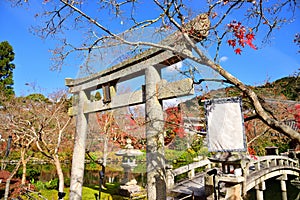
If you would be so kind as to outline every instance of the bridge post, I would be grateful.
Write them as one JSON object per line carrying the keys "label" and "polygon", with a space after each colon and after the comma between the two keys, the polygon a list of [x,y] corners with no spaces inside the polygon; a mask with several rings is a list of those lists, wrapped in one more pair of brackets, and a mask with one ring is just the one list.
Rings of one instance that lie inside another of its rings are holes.
{"label": "bridge post", "polygon": [[205,183],[205,196],[207,200],[212,200],[216,199],[217,196],[216,191],[216,185],[217,179],[216,181],[217,170],[215,169],[211,169],[209,170],[208,170],[204,177]]}
{"label": "bridge post", "polygon": [[244,198],[242,198],[243,188],[243,182],[245,182],[246,181],[243,176],[238,175],[236,176],[230,176],[224,175],[222,176],[218,176],[218,186],[221,182],[225,183],[224,188],[226,192],[225,193],[225,199],[233,199],[240,200]]}
{"label": "bridge post", "polygon": [[281,181],[280,182],[282,195],[282,200],[287,200],[287,191],[286,184],[286,180],[288,180],[287,174],[284,174],[278,178],[277,180]]}
{"label": "bridge post", "polygon": [[277,161],[275,157],[273,160],[272,159],[270,165],[273,166],[277,166]]}
{"label": "bridge post", "polygon": [[172,171],[173,167],[170,165],[168,166],[166,166],[166,181],[167,189],[170,190],[174,187],[175,183],[174,177],[175,178],[173,173]]}
{"label": "bridge post", "polygon": [[264,181],[255,186],[256,192],[256,199],[259,200],[263,200],[264,198],[263,192],[266,188],[265,182]]}
{"label": "bridge post", "polygon": [[231,183],[227,182],[229,183],[225,183],[226,193],[225,199],[231,199],[242,200],[242,184],[240,183]]}
{"label": "bridge post", "polygon": [[269,168],[270,166],[271,161],[270,160],[266,160],[265,162],[266,168]]}
{"label": "bridge post", "polygon": [[192,169],[188,172],[188,177],[189,179],[193,179],[195,175],[195,171],[196,170]]}
{"label": "bridge post", "polygon": [[279,161],[279,165],[282,166],[284,166],[284,160],[280,159]]}
{"label": "bridge post", "polygon": [[243,199],[245,197],[247,193],[246,187],[247,179],[248,174],[249,176],[249,172],[250,160],[248,159],[246,160],[242,160],[241,162],[242,174],[244,178],[244,180],[242,184],[242,195]]}
{"label": "bridge post", "polygon": [[285,180],[281,180],[280,182],[281,184],[282,198],[282,200],[287,200],[287,191],[286,184]]}
{"label": "bridge post", "polygon": [[261,169],[260,162],[260,161],[257,162],[253,165],[255,165],[255,169],[259,171]]}

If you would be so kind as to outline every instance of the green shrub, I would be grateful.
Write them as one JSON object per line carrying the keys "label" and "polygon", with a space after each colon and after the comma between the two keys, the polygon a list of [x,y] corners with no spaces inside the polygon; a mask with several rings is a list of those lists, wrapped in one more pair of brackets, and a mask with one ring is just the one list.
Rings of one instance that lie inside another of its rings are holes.
{"label": "green shrub", "polygon": [[202,147],[198,152],[198,154],[205,157],[209,157],[211,153],[209,152],[207,147]]}
{"label": "green shrub", "polygon": [[41,181],[39,181],[35,182],[36,183],[32,182],[30,183],[34,184],[35,188],[39,191],[45,189],[45,183]]}
{"label": "green shrub", "polygon": [[[38,178],[40,175],[40,170],[36,168],[29,165],[27,165],[26,174],[26,179],[29,180],[38,180]],[[24,169],[20,168],[19,169],[17,173],[17,177],[21,178],[22,176],[23,171],[22,170]]]}
{"label": "green shrub", "polygon": [[57,189],[58,187],[58,178],[56,178],[47,182],[44,182],[40,181],[34,182],[34,180],[31,181],[31,183],[35,186],[38,191],[45,190],[50,190]]}
{"label": "green shrub", "polygon": [[58,184],[59,182],[58,178],[56,178],[54,179],[49,181],[45,183],[45,188],[47,189],[51,189],[49,190],[53,189],[57,189],[58,188]]}
{"label": "green shrub", "polygon": [[64,180],[64,186],[66,187],[70,187],[70,178],[69,177],[65,177]]}
{"label": "green shrub", "polygon": [[107,183],[105,184],[106,190],[106,192],[113,195],[113,194],[117,194],[120,186],[120,183]]}

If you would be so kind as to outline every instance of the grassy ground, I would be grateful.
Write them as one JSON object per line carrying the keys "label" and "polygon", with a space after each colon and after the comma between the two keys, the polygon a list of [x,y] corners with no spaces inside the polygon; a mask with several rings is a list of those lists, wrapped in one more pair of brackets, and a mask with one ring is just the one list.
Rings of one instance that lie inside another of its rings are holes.
{"label": "grassy ground", "polygon": [[[115,185],[116,184],[112,185],[106,185],[106,189],[101,193],[101,199],[110,200],[115,199],[113,200],[124,199],[119,196],[116,196],[117,193],[114,191]],[[49,200],[56,199],[54,200],[58,199],[58,194],[57,190],[52,190],[47,187],[36,187],[39,189],[39,193],[44,197]],[[82,195],[82,199],[87,199],[96,200],[96,195],[100,194],[98,193],[97,186],[93,189],[89,187],[83,187]],[[173,164],[174,160],[178,159],[180,156],[184,155],[185,151],[172,150],[168,149],[167,149],[165,153],[166,160],[167,159],[170,163],[168,164]],[[138,156],[137,161],[139,164],[134,170],[135,173],[145,173],[146,171],[146,155],[144,151],[144,155]],[[113,165],[113,169],[111,169],[113,172],[118,167],[119,172],[120,171],[124,170],[123,169],[120,165],[120,163],[118,163],[117,167]],[[69,188],[66,188],[65,191],[66,195],[63,199],[69,199]],[[89,166],[94,170],[97,169],[98,165],[96,165],[97,167],[90,166],[90,165],[94,164],[92,163],[86,165],[86,169]],[[110,169],[111,166],[107,166],[107,170],[111,170]],[[37,194],[35,194],[35,197],[37,197]],[[94,155],[92,155],[96,157],[98,156]],[[46,184],[44,183],[44,181],[42,185]],[[39,199],[43,199],[41,198],[36,198]],[[36,182],[35,185],[37,184]]]}
{"label": "grassy ground", "polygon": [[[95,194],[99,195],[98,190],[97,190],[85,187],[83,187],[82,194],[82,199],[95,200]],[[58,198],[58,191],[56,190],[40,190],[41,195],[47,199],[50,200],[57,200]],[[101,199],[104,200],[111,200],[115,199],[110,194],[102,192],[101,195]],[[66,192],[66,197],[65,195],[64,199],[69,199],[69,188],[66,188],[64,191]],[[35,196],[37,196],[36,194]]]}

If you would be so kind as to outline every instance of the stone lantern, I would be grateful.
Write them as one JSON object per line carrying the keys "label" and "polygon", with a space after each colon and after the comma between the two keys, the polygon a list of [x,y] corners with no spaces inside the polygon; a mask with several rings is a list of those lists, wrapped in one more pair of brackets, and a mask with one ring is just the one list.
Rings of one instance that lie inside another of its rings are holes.
{"label": "stone lantern", "polygon": [[124,149],[120,150],[115,154],[118,156],[122,156],[122,165],[121,165],[124,169],[124,177],[121,183],[120,189],[119,193],[124,196],[130,196],[134,193],[138,193],[141,192],[141,188],[137,183],[137,182],[132,174],[133,169],[137,166],[136,160],[136,156],[141,155],[142,155],[142,151],[133,148],[131,139],[129,137],[126,141],[126,145]]}

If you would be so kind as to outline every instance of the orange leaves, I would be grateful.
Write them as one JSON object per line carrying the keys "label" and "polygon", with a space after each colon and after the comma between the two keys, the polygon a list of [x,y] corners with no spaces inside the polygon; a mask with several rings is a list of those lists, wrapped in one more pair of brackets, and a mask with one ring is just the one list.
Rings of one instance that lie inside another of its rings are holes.
{"label": "orange leaves", "polygon": [[295,107],[295,115],[294,113],[295,120],[297,124],[297,126],[300,130],[300,104],[296,104]]}
{"label": "orange leaves", "polygon": [[248,153],[251,155],[256,155],[256,152],[253,148],[249,147],[248,148]]}
{"label": "orange leaves", "polygon": [[185,133],[183,127],[182,129],[183,118],[182,120],[182,115],[180,109],[181,108],[175,107],[171,107],[165,110],[167,115],[165,121],[166,119],[165,129],[168,130],[169,134],[168,137],[171,138],[173,137],[172,134],[179,136],[179,138],[181,138],[185,137]]}
{"label": "orange leaves", "polygon": [[234,48],[238,45],[239,47],[234,50],[235,53],[241,55],[242,50],[240,49],[245,47],[245,45],[247,45],[255,50],[257,50],[257,47],[252,43],[255,38],[254,37],[255,35],[250,31],[252,30],[248,31],[246,29],[240,22],[232,21],[231,23],[227,25],[228,27],[228,31],[232,33],[232,35],[233,39],[231,39],[227,40],[228,45],[233,47]]}

